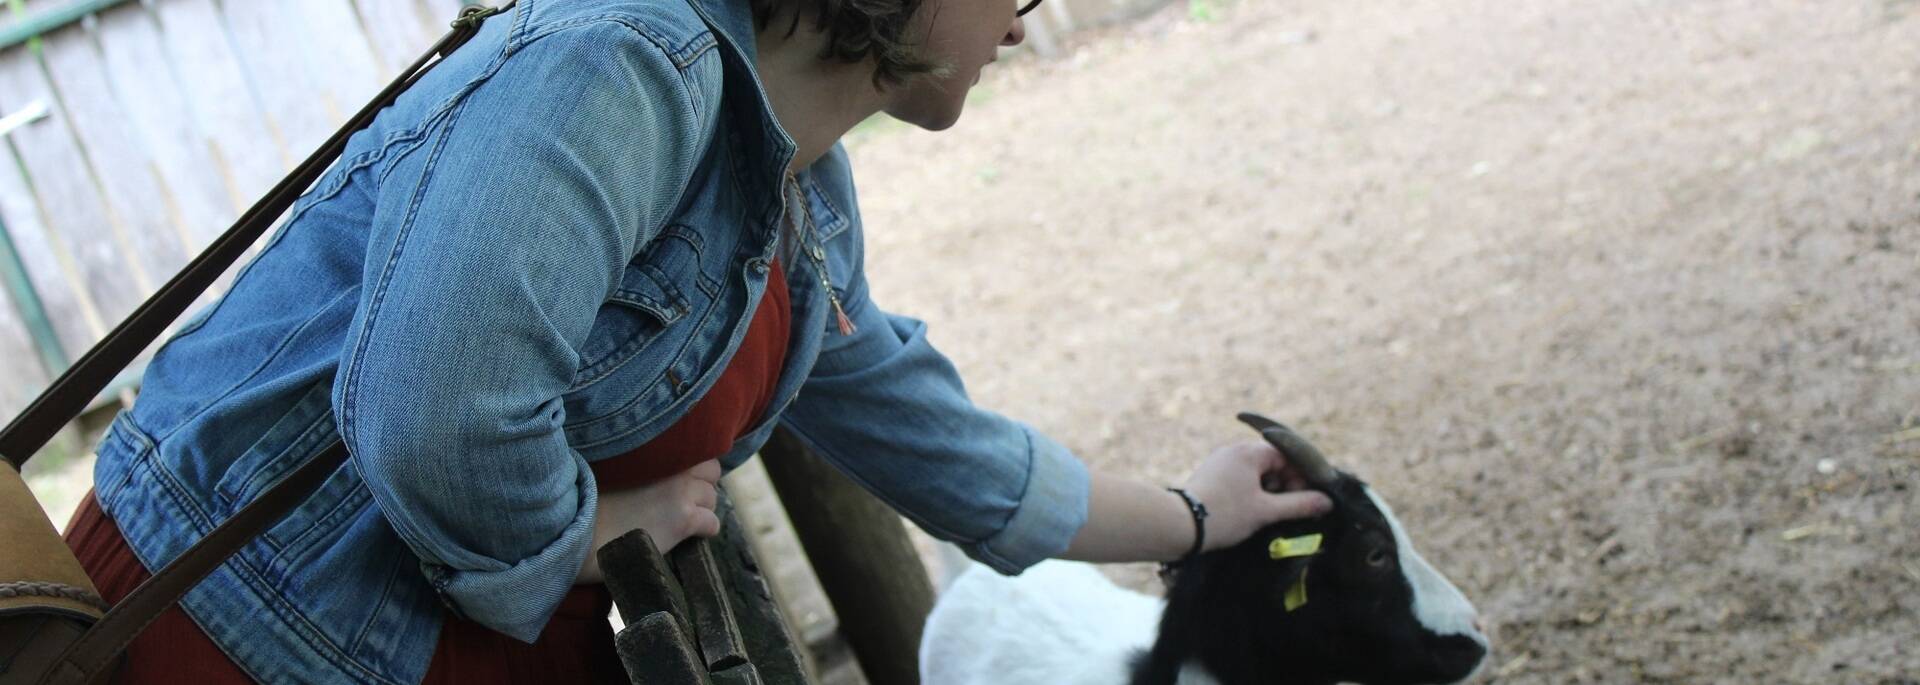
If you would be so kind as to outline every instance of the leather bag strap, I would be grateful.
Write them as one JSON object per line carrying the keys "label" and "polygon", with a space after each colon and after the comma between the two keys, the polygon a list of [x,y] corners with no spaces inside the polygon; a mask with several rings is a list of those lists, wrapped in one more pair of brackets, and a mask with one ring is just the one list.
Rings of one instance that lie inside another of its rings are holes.
{"label": "leather bag strap", "polygon": [[[17,466],[26,461],[109,384],[114,377],[163,332],[192,302],[285,212],[342,152],[349,138],[368,124],[417,80],[478,33],[486,18],[508,11],[516,4],[512,0],[499,7],[469,6],[452,22],[452,29],[235,222],[233,226],[96,345],[0,433],[0,455]],[[53,668],[41,677],[42,684],[77,684],[103,681],[133,638],[215,568],[303,500],[347,460],[346,447],[336,441],[238,511],[139,586],[65,650]]]}

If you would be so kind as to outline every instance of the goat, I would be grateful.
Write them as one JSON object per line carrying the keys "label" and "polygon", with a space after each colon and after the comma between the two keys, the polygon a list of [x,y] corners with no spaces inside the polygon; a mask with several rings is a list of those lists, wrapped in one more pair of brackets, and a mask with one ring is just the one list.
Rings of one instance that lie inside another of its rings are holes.
{"label": "goat", "polygon": [[1320,518],[1274,523],[1238,545],[1200,555],[1177,570],[1164,601],[1119,588],[1088,564],[1048,560],[1015,577],[1003,577],[975,564],[960,574],[939,598],[924,631],[921,648],[922,682],[928,685],[1106,684],[1169,685],[1357,682],[1372,685],[1455,682],[1469,678],[1482,664],[1490,646],[1466,597],[1420,557],[1388,506],[1360,479],[1332,468],[1314,447],[1285,426],[1256,415],[1240,414],[1300,470],[1310,485],[1331,497],[1335,509]]}

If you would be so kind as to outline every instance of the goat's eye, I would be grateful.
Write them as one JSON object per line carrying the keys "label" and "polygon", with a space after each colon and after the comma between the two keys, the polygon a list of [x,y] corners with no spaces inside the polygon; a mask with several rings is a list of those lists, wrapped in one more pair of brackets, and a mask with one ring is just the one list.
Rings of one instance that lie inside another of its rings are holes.
{"label": "goat's eye", "polygon": [[1377,567],[1381,567],[1386,565],[1391,557],[1385,548],[1377,547],[1370,550],[1366,558],[1366,563],[1370,566]]}

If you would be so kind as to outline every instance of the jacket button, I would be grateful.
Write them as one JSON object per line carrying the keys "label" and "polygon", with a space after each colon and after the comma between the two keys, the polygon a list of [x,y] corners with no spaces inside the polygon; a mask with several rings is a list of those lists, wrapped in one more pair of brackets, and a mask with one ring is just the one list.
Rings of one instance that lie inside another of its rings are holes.
{"label": "jacket button", "polygon": [[755,260],[753,263],[752,268],[756,274],[767,274],[770,270],[770,266],[768,262],[764,260]]}

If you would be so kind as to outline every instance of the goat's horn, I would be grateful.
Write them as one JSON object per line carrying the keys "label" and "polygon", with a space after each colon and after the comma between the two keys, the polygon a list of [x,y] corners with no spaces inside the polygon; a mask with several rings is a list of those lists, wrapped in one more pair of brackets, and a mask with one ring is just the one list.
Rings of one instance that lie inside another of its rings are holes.
{"label": "goat's horn", "polygon": [[1284,425],[1260,415],[1249,413],[1239,414],[1240,420],[1259,430],[1264,438],[1284,455],[1290,464],[1300,471],[1309,483],[1320,488],[1331,488],[1338,480],[1337,472],[1316,447]]}
{"label": "goat's horn", "polygon": [[1259,414],[1248,412],[1242,412],[1237,415],[1238,419],[1254,428],[1255,430],[1263,432],[1267,430],[1276,428],[1286,430],[1292,430],[1279,422]]}
{"label": "goat's horn", "polygon": [[1311,443],[1290,430],[1284,429],[1269,429],[1262,432],[1263,437],[1281,451],[1292,465],[1299,469],[1309,483],[1322,488],[1330,488],[1338,481],[1338,473]]}

